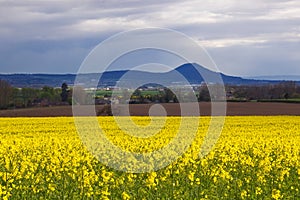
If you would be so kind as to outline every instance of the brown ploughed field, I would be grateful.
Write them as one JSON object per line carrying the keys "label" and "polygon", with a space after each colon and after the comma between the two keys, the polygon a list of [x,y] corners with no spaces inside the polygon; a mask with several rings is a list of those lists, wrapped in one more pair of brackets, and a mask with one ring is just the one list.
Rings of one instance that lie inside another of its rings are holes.
{"label": "brown ploughed field", "polygon": [[[258,115],[300,115],[300,104],[294,103],[273,103],[265,102],[261,103],[255,102],[227,102],[227,115],[230,116]],[[0,110],[0,117],[44,117],[67,116],[73,116],[72,110],[72,106],[55,106],[51,107],[30,108],[10,110]],[[153,104],[130,104],[130,116],[146,116],[149,114],[149,110]],[[180,108],[179,104],[171,103],[160,104],[166,109],[167,115],[172,116],[181,116]],[[208,102],[199,102],[200,110],[200,115],[206,116],[211,114],[211,104]],[[100,105],[95,107],[97,111],[101,110],[104,106]],[[84,113],[81,115],[85,115]]]}

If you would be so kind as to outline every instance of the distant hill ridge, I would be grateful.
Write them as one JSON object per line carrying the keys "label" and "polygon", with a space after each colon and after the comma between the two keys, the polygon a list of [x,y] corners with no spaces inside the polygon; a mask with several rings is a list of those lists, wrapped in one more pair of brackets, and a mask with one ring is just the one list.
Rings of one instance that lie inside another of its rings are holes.
{"label": "distant hill ridge", "polygon": [[[174,77],[178,77],[178,72],[188,80],[190,84],[199,84],[205,82],[202,76],[211,78],[212,77],[216,77],[217,72],[212,71],[201,66],[197,64],[188,63],[184,64],[169,72],[161,73],[155,73],[140,71],[131,71],[125,70],[104,72],[101,77],[101,79],[98,84],[98,86],[114,86],[117,82],[122,76],[130,79],[130,82],[134,83],[138,83],[142,80],[150,83],[154,80],[160,80],[165,85],[171,85],[175,83],[175,81],[177,85],[184,84],[183,82],[176,82],[178,80],[174,80]],[[69,85],[73,85],[77,74],[0,74],[0,79],[8,81],[12,86],[22,88],[26,87],[30,87],[39,88],[44,86],[55,87],[60,87],[62,83],[66,82]],[[266,84],[275,84],[283,81],[280,80],[260,80],[250,79],[227,75],[220,73],[224,83],[234,85],[243,85]],[[92,85],[97,85],[98,80],[101,74],[99,73],[93,73],[89,74],[85,74],[81,75],[82,79],[88,82]],[[300,84],[299,80],[296,84]],[[199,75],[198,70],[200,73]]]}
{"label": "distant hill ridge", "polygon": [[256,76],[244,77],[244,78],[260,80],[278,80],[293,81],[300,81],[300,75],[274,75],[272,76]]}

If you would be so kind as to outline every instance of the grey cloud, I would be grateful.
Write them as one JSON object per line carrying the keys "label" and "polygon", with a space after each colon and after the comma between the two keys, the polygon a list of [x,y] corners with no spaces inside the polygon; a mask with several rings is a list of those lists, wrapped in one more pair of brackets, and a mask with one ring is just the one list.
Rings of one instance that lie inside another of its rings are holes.
{"label": "grey cloud", "polygon": [[[126,0],[122,1],[114,0],[98,0],[76,1],[64,0],[62,1],[0,1],[0,41],[2,45],[0,49],[0,72],[11,70],[18,71],[17,65],[28,66],[28,71],[38,71],[36,60],[43,64],[45,71],[53,71],[50,66],[69,66],[68,70],[75,72],[76,66],[88,51],[95,45],[112,34],[125,30],[150,26],[159,26],[178,30],[197,40],[210,42],[216,41],[241,39],[264,40],[264,44],[246,43],[238,46],[237,42],[221,48],[208,48],[222,65],[225,73],[242,74],[247,73],[253,75],[257,73],[264,73],[264,65],[274,65],[278,63],[283,63],[296,73],[300,73],[296,66],[299,61],[294,54],[299,53],[300,29],[300,18],[295,14],[300,7],[299,1],[278,0],[246,1],[228,0],[217,3],[213,1],[182,1],[160,0],[148,1]],[[240,56],[233,59],[232,53]],[[273,72],[279,73],[280,68],[278,64],[278,70]],[[242,70],[239,66],[245,66]],[[62,68],[57,67],[58,71]]]}
{"label": "grey cloud", "polygon": [[24,73],[33,73],[31,72],[40,73],[75,73],[79,68],[82,61],[88,53],[87,49],[75,48],[67,50],[66,49],[62,50],[54,49],[56,50],[49,50],[45,52],[29,51],[24,51],[20,50],[16,52],[12,52],[8,55],[2,54],[0,56],[1,61],[2,59],[1,68],[0,66],[1,73],[9,73],[13,72]]}
{"label": "grey cloud", "polygon": [[277,41],[279,42],[274,42],[262,47],[256,46],[235,46],[224,48],[208,49],[208,51],[212,57],[215,61],[219,69],[223,72],[227,74],[238,75],[244,75],[242,76],[252,75],[254,76],[258,74],[261,75],[291,75],[300,74],[300,58],[296,55],[300,55],[299,45],[289,42],[281,42]]}

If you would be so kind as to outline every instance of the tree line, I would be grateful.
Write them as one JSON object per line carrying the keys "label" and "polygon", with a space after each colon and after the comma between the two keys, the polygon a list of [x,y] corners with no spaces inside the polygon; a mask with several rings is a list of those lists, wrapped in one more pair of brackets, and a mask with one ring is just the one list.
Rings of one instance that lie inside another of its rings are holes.
{"label": "tree line", "polygon": [[244,86],[246,85],[238,86],[226,86],[226,89],[228,97],[227,99],[232,99],[249,101],[254,100],[276,100],[284,99],[282,100],[293,99],[300,99],[300,86],[295,83],[297,82],[291,81],[286,81],[281,83],[275,84],[258,85]]}
{"label": "tree line", "polygon": [[62,84],[62,88],[56,88],[45,86],[41,89],[33,88],[17,88],[13,87],[6,81],[0,79],[0,109],[15,108],[22,108],[38,106],[47,106],[52,105],[71,104],[71,98],[69,94],[70,92],[66,84]]}
{"label": "tree line", "polygon": [[[62,84],[61,88],[54,88],[46,86],[40,89],[32,88],[14,88],[7,82],[3,80],[0,80],[0,109],[33,107],[38,106],[61,105],[71,105],[73,101],[79,104],[109,104],[116,100],[121,103],[169,103],[186,102],[192,100],[194,101],[196,95],[196,101],[210,101],[212,98],[217,100],[221,97],[216,96],[212,97],[206,84],[193,87],[194,92],[188,91],[183,88],[175,88],[171,89],[163,87],[155,89],[160,92],[143,94],[139,88],[133,92],[129,92],[128,90],[122,90],[121,94],[117,99],[113,99],[108,94],[103,97],[96,96],[92,98],[89,93],[82,88],[69,88],[66,82]],[[226,100],[231,101],[273,100],[280,99],[300,99],[300,86],[291,80],[276,84],[256,85],[225,85],[226,95]],[[218,89],[219,85],[209,85],[210,90]],[[77,95],[76,99],[72,99],[72,92],[76,89]],[[87,99],[94,99],[94,102],[86,102]]]}

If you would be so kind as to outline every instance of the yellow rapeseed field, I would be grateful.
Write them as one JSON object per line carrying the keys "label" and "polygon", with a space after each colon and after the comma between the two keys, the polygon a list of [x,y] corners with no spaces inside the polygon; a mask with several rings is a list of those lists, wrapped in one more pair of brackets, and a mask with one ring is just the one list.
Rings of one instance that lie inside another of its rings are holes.
{"label": "yellow rapeseed field", "polygon": [[[213,150],[203,158],[198,157],[200,147],[209,125],[210,117],[201,117],[197,135],[193,143],[184,154],[168,166],[156,171],[145,173],[129,173],[118,171],[103,164],[91,155],[82,143],[78,134],[72,117],[38,118],[0,118],[0,199],[300,199],[300,116],[274,116],[270,117],[258,116],[247,116],[245,117],[226,117],[226,122],[220,137]],[[113,117],[98,117],[99,123],[112,143],[126,151],[139,152],[149,152],[162,148],[174,138],[179,126],[180,117],[169,117],[165,120],[159,117],[153,117],[152,125],[165,122],[160,131],[151,137],[145,138],[134,137],[129,135],[116,124]],[[133,121],[141,127],[147,125],[152,122],[149,117],[132,117]],[[128,132],[133,131],[138,133],[135,127],[125,127]],[[185,137],[180,139],[189,138],[189,128],[187,125]],[[191,118],[191,120],[198,120],[198,118]],[[140,132],[145,133],[146,129]]]}

